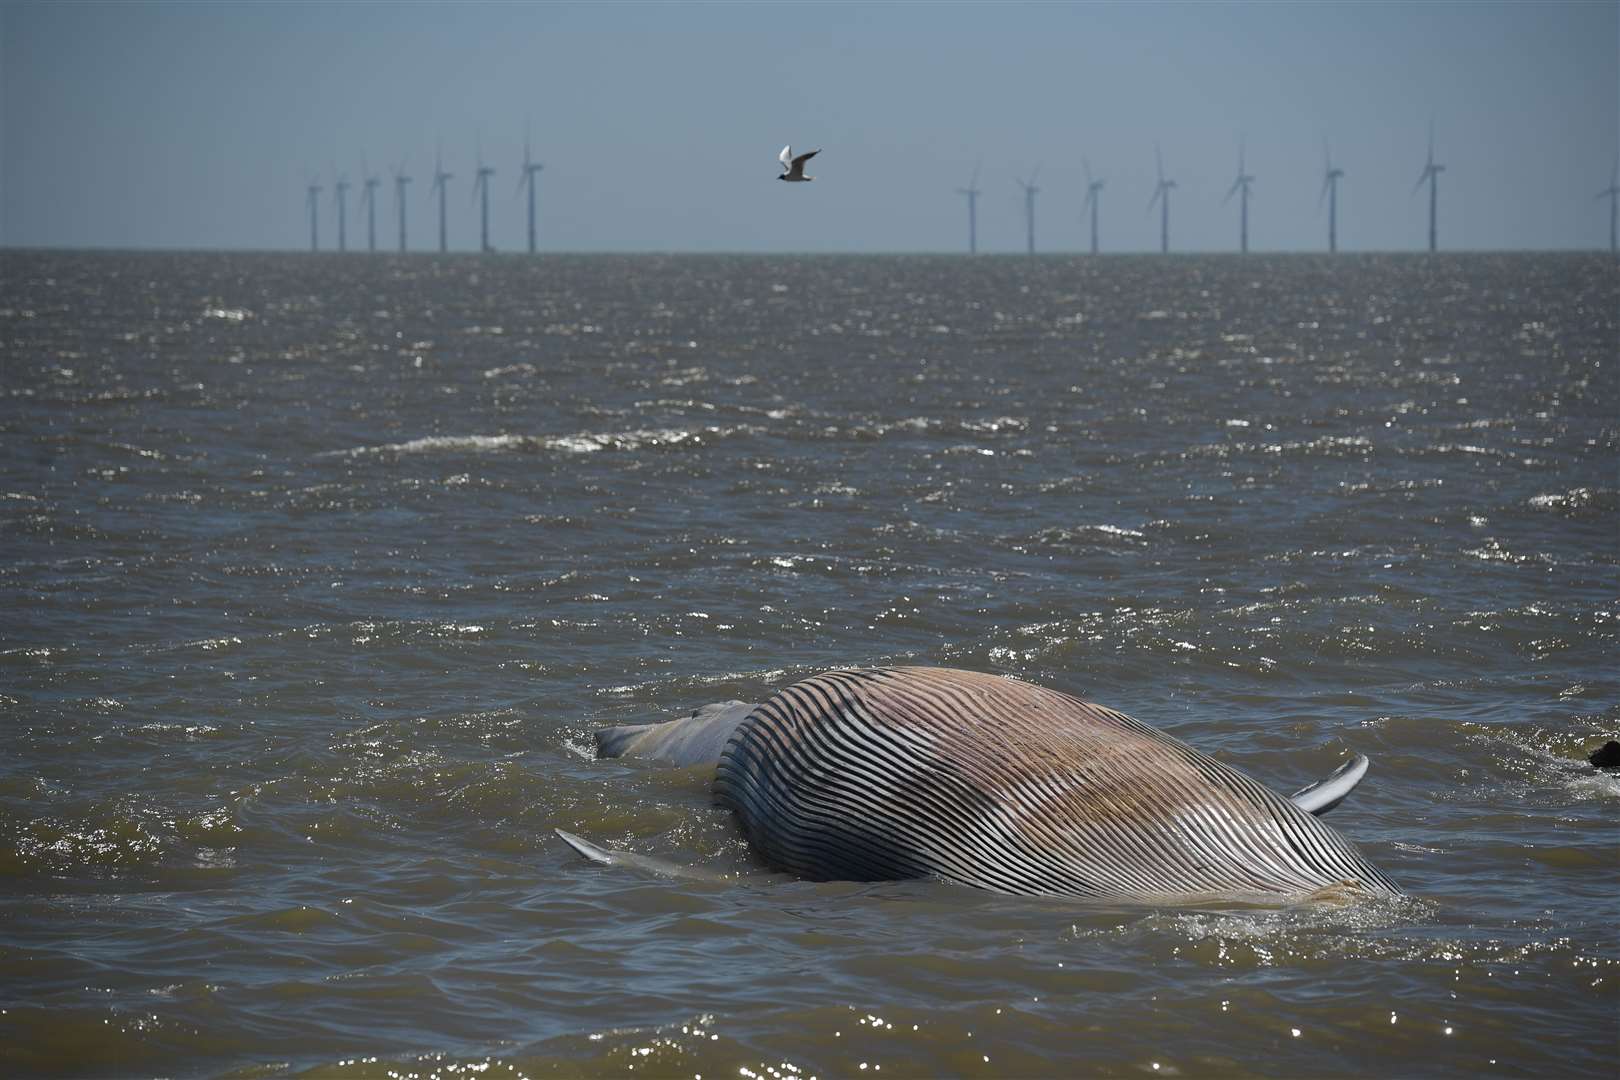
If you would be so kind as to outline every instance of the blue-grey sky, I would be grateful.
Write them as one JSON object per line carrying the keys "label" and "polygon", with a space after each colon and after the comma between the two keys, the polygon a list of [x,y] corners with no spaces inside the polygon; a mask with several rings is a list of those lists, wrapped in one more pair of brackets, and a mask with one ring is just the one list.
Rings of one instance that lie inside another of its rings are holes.
{"label": "blue-grey sky", "polygon": [[[1440,163],[1440,246],[1451,249],[1606,247],[1609,207],[1593,196],[1608,185],[1620,139],[1620,3],[842,4],[17,3],[0,5],[0,243],[13,246],[299,249],[309,244],[304,186],[319,173],[322,246],[335,242],[332,167],[358,180],[363,153],[385,180],[378,206],[379,247],[397,241],[390,164],[406,161],[412,248],[435,242],[436,214],[429,183],[436,140],[444,140],[452,249],[475,249],[479,224],[470,189],[477,139],[492,167],[491,241],[501,251],[524,248],[525,209],[516,191],[526,118],[540,162],[541,248],[565,251],[955,251],[966,247],[965,185],[981,158],[980,250],[1023,249],[1022,197],[1014,180],[1038,167],[1037,244],[1045,252],[1085,248],[1083,156],[1102,179],[1101,229],[1105,251],[1157,250],[1158,214],[1148,214],[1157,142],[1173,179],[1172,249],[1225,251],[1237,247],[1238,200],[1223,206],[1243,137],[1253,184],[1250,245],[1258,251],[1324,247],[1327,215],[1319,205],[1325,136],[1344,172],[1338,229],[1344,250],[1405,250],[1425,246],[1427,198],[1415,193],[1432,117]],[[776,152],[821,146],[810,185],[777,184]],[[349,195],[349,247],[367,241],[356,187]]]}

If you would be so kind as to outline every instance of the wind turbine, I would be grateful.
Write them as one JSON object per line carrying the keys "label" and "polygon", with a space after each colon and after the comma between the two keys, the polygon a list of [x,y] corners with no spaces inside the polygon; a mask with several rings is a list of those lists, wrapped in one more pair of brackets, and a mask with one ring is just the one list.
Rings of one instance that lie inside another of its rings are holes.
{"label": "wind turbine", "polygon": [[1240,251],[1246,255],[1249,249],[1248,240],[1248,207],[1250,186],[1255,178],[1245,172],[1245,154],[1243,144],[1240,140],[1240,153],[1239,168],[1236,179],[1223,200],[1223,205],[1230,201],[1233,194],[1240,193]]}
{"label": "wind turbine", "polygon": [[312,177],[307,189],[306,201],[310,218],[310,248],[312,252],[318,250],[318,209],[319,195],[324,188],[317,181],[318,177]]}
{"label": "wind turbine", "polygon": [[368,250],[374,254],[376,250],[375,203],[376,190],[381,183],[381,179],[369,173],[369,167],[363,154],[362,161],[362,176],[363,180],[362,201],[367,211],[368,239]]}
{"label": "wind turbine", "polygon": [[1106,181],[1093,179],[1088,160],[1084,156],[1082,160],[1087,182],[1087,190],[1082,209],[1089,208],[1090,220],[1090,252],[1094,255],[1098,253],[1098,212],[1099,194]]}
{"label": "wind turbine", "polygon": [[1445,170],[1445,165],[1434,162],[1434,148],[1433,125],[1432,119],[1429,130],[1428,154],[1425,167],[1413,189],[1413,195],[1427,181],[1429,185],[1429,221],[1428,250],[1432,253],[1437,250],[1437,180],[1439,173]]}
{"label": "wind turbine", "polygon": [[436,193],[438,198],[439,222],[439,251],[444,254],[447,250],[446,201],[447,181],[453,178],[453,174],[444,171],[442,163],[442,142],[436,153],[435,173],[430,193]]}
{"label": "wind turbine", "polygon": [[351,185],[345,174],[338,175],[334,165],[334,197],[338,211],[338,250],[342,252],[346,251],[346,192]]}
{"label": "wind turbine", "polygon": [[1160,148],[1156,143],[1155,150],[1158,181],[1148,205],[1149,212],[1157,201],[1161,207],[1161,253],[1168,253],[1169,192],[1177,186],[1177,181],[1165,179]]}
{"label": "wind turbine", "polygon": [[489,189],[488,180],[495,172],[494,168],[483,163],[481,153],[481,138],[477,154],[477,165],[473,190],[473,196],[481,198],[481,251],[487,253],[492,251],[488,237],[488,195]]}
{"label": "wind turbine", "polygon": [[968,187],[956,189],[958,194],[964,195],[967,199],[969,222],[969,238],[970,256],[977,253],[976,237],[976,201],[982,191],[976,187],[982,165],[982,157],[976,166]]}
{"label": "wind turbine", "polygon": [[1337,203],[1337,188],[1339,180],[1343,177],[1344,171],[1333,166],[1326,138],[1323,139],[1325,164],[1323,178],[1324,182],[1319,197],[1319,208],[1324,197],[1328,200],[1329,214],[1329,231],[1328,236],[1330,253],[1337,253],[1336,209]]}
{"label": "wind turbine", "polygon": [[517,189],[520,193],[526,185],[528,189],[527,211],[528,232],[527,237],[529,254],[535,254],[537,249],[536,236],[536,194],[537,174],[544,168],[543,164],[532,161],[528,125],[526,124],[524,151],[524,160],[521,174],[518,181]]}
{"label": "wind turbine", "polygon": [[1035,254],[1035,195],[1041,190],[1033,184],[1042,166],[1038,165],[1031,175],[1028,181],[1020,180],[1015,181],[1024,189],[1025,203],[1025,212],[1027,231],[1027,253],[1031,255]]}
{"label": "wind turbine", "polygon": [[1609,236],[1611,253],[1620,252],[1620,247],[1617,247],[1617,213],[1620,213],[1620,153],[1617,153],[1614,167],[1611,173],[1611,184],[1607,189],[1597,194],[1596,198],[1601,199],[1607,197],[1611,203],[1610,210]]}
{"label": "wind turbine", "polygon": [[401,164],[393,169],[397,213],[398,217],[399,251],[403,254],[407,249],[405,188],[413,179],[404,172],[406,160],[402,159]]}

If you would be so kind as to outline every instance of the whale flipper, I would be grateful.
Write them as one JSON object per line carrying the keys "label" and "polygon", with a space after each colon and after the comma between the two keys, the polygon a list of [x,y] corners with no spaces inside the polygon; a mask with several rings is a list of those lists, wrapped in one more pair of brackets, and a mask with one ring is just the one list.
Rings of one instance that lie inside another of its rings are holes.
{"label": "whale flipper", "polygon": [[614,862],[613,853],[562,829],[556,828],[555,833],[578,853],[590,861],[610,865]]}
{"label": "whale flipper", "polygon": [[555,833],[580,855],[593,862],[605,865],[631,868],[673,878],[718,882],[728,880],[726,875],[693,867],[685,866],[659,858],[603,848],[557,827]]}
{"label": "whale flipper", "polygon": [[1369,758],[1360,754],[1356,754],[1326,778],[1303,788],[1289,796],[1289,801],[1299,808],[1317,816],[1321,816],[1339,805],[1344,799],[1363,779],[1369,766]]}

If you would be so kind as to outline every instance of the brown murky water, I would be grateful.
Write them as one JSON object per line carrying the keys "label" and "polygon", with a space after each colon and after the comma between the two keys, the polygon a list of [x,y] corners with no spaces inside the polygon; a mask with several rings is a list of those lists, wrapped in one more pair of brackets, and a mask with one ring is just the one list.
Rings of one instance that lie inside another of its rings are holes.
{"label": "brown murky water", "polygon": [[[0,1063],[9,1074],[456,1076],[647,1074],[677,1076],[1610,1075],[1620,986],[1620,779],[1583,761],[1620,727],[1619,268],[1603,256],[1048,258],[417,257],[56,254],[0,254],[0,604]],[[1329,819],[1412,895],[1398,902],[1279,910],[1111,908],[998,896],[924,882],[807,884],[766,873],[709,801],[704,773],[590,759],[593,728],[747,698],[822,668],[899,662],[1002,671],[1100,701],[1161,727],[1286,793],[1327,772],[1353,749],[1372,756],[1369,780]],[[730,876],[720,882],[669,879],[580,861],[551,833],[556,828]]]}

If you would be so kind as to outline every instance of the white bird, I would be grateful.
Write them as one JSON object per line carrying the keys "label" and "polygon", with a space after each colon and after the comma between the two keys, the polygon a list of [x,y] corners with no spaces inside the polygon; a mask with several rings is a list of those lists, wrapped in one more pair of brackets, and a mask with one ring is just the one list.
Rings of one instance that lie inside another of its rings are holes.
{"label": "white bird", "polygon": [[785,146],[778,157],[784,172],[778,177],[779,180],[797,182],[812,181],[813,177],[805,175],[804,170],[806,162],[820,152],[818,149],[793,157],[790,150],[790,146]]}

